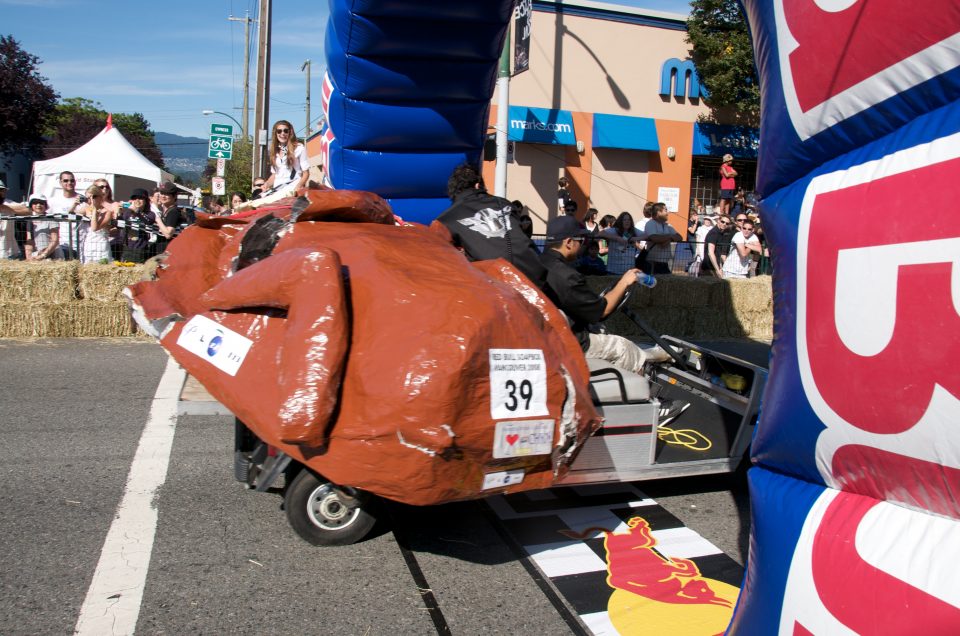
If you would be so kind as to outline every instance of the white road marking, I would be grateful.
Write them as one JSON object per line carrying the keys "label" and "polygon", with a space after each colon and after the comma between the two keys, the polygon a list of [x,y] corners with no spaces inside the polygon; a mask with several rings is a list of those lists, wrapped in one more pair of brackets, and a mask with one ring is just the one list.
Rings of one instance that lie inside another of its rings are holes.
{"label": "white road marking", "polygon": [[170,358],[156,391],[148,418],[132,463],[123,496],[106,538],[97,567],[76,623],[75,635],[114,635],[133,634],[137,623],[154,541],[158,516],[156,496],[166,477],[177,418],[177,403],[186,373]]}

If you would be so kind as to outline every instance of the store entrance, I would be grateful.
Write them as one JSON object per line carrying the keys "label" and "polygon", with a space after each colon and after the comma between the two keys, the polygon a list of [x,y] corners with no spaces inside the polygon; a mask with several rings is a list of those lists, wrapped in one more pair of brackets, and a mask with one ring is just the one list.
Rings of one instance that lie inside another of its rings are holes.
{"label": "store entrance", "polygon": [[[690,210],[696,209],[698,202],[704,206],[704,210],[711,211],[718,205],[720,192],[720,178],[719,171],[722,161],[721,157],[705,156],[695,156],[692,161]],[[745,192],[755,191],[757,162],[755,159],[735,159],[733,165],[738,173],[736,181],[738,188],[743,188]]]}

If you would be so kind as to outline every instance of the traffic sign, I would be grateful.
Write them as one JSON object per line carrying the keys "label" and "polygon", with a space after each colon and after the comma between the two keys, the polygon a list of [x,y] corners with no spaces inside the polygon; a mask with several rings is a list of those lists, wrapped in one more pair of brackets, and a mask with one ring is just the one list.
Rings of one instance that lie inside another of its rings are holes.
{"label": "traffic sign", "polygon": [[225,159],[217,159],[216,164],[216,177],[225,177]]}
{"label": "traffic sign", "polygon": [[208,153],[208,157],[212,159],[231,159],[233,142],[232,136],[215,135],[211,134],[209,140]]}
{"label": "traffic sign", "polygon": [[233,136],[233,126],[224,124],[211,124],[210,129],[210,136],[219,135]]}
{"label": "traffic sign", "polygon": [[217,195],[224,195],[226,191],[225,186],[225,179],[221,177],[213,177],[211,180],[212,190],[212,194]]}

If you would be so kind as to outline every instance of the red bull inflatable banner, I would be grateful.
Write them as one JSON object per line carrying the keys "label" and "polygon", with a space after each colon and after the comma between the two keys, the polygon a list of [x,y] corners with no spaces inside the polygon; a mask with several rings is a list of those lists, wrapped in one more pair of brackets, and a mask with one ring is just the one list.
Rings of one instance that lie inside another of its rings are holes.
{"label": "red bull inflatable banner", "polygon": [[960,417],[960,226],[954,220],[960,185],[960,4],[954,0],[743,0],[753,36],[763,101],[758,187],[762,195],[760,210],[774,255],[775,339],[763,412],[752,447],[754,466],[750,472],[753,523],[750,555],[743,588],[729,631],[734,634],[960,634]]}

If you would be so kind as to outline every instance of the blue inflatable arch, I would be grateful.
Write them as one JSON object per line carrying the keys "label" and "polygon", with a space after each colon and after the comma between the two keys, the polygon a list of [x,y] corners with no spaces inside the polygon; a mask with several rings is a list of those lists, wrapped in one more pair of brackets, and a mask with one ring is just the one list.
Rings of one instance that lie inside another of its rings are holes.
{"label": "blue inflatable arch", "polygon": [[[762,415],[753,446],[751,547],[745,582],[730,631],[739,634],[960,633],[960,268],[960,225],[954,219],[960,192],[960,3],[956,0],[743,0],[752,31],[763,98],[758,187],[763,197],[760,210],[774,257],[775,342]],[[405,220],[428,222],[449,205],[444,186],[452,169],[462,161],[479,162],[502,44],[512,11],[511,1],[332,0],[326,47],[328,71],[323,98],[330,128],[324,132],[323,151],[333,187],[379,192]]]}
{"label": "blue inflatable arch", "polygon": [[323,155],[330,183],[334,188],[373,191],[386,198],[403,219],[428,223],[449,205],[445,182],[455,166],[463,162],[479,163],[486,132],[491,99],[495,86],[499,57],[513,9],[512,0],[472,0],[468,2],[428,2],[413,0],[332,0],[326,39],[327,74],[323,99],[328,128],[323,139]]}

